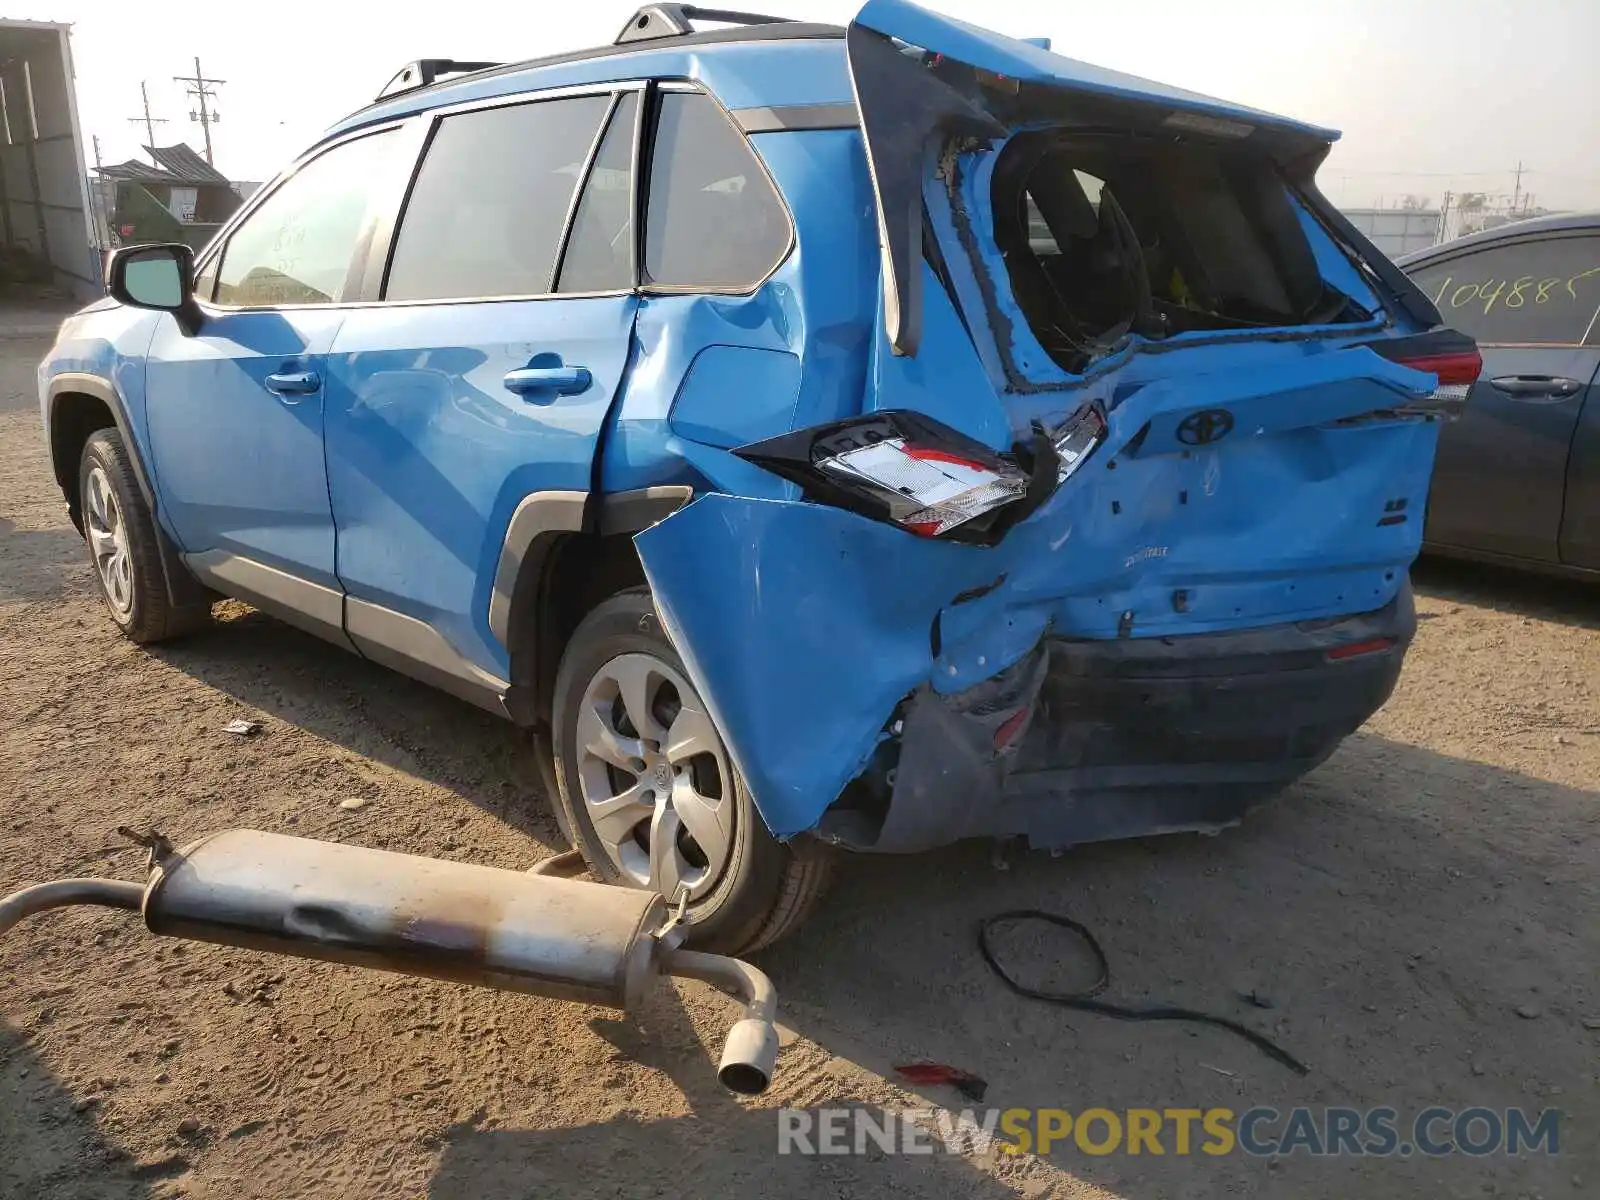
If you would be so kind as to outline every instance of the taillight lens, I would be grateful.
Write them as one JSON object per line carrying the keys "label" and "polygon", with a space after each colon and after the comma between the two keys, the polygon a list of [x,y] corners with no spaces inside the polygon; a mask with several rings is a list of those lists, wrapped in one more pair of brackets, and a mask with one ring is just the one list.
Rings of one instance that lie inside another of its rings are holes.
{"label": "taillight lens", "polygon": [[1098,405],[1085,405],[1051,435],[1037,429],[1031,442],[1017,444],[1004,455],[927,416],[907,411],[885,412],[803,430],[737,449],[734,453],[799,484],[807,498],[890,522],[919,537],[943,537],[976,544],[995,544],[1004,532],[1031,513],[1085,461],[1106,435],[1106,421]]}

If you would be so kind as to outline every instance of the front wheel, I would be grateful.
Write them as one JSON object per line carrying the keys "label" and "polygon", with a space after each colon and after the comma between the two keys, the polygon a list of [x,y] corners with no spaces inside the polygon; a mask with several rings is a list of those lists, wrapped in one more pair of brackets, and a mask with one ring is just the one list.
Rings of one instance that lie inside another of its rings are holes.
{"label": "front wheel", "polygon": [[597,875],[605,882],[654,890],[671,901],[686,890],[689,944],[724,953],[745,953],[775,941],[798,926],[825,890],[829,861],[825,848],[813,843],[781,844],[767,830],[703,703],[659,622],[647,588],[624,592],[603,602],[580,624],[563,655],[555,686],[553,721],[556,798],[563,826]]}
{"label": "front wheel", "polygon": [[79,501],[85,540],[103,600],[112,617],[125,636],[138,643],[151,643],[192,632],[210,621],[210,605],[182,608],[173,605],[167,591],[154,519],[146,503],[121,433],[112,427],[93,432],[82,450],[79,474]]}

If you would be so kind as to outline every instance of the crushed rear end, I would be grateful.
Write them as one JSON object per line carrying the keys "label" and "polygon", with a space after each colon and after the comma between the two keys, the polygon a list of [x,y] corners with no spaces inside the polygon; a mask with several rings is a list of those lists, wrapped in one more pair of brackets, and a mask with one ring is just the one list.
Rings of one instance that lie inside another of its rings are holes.
{"label": "crushed rear end", "polygon": [[1415,625],[1406,573],[1418,550],[1439,419],[1458,408],[1478,359],[1471,341],[1439,329],[1434,307],[1323,200],[1312,180],[1334,134],[1076,63],[893,0],[871,0],[848,31],[848,49],[878,209],[884,290],[861,416],[740,448],[736,455],[789,481],[788,499],[710,493],[635,539],[661,614],[770,827],[782,837],[809,830],[859,849],[913,851],[968,836],[1025,836],[1043,846],[1223,825],[1321,761],[1389,696]]}

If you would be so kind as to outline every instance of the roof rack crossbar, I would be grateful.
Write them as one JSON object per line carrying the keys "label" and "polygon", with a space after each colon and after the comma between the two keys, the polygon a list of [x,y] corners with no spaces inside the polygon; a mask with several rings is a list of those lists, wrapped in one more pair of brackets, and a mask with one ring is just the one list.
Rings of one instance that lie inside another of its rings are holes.
{"label": "roof rack crossbar", "polygon": [[612,44],[619,45],[692,34],[694,21],[741,25],[761,25],[789,23],[789,18],[731,10],[707,8],[678,3],[656,3],[639,8]]}
{"label": "roof rack crossbar", "polygon": [[444,58],[427,58],[413,61],[396,73],[377,95],[376,99],[381,100],[430,85],[441,76],[489,69],[505,65],[498,62],[472,61],[460,61]]}

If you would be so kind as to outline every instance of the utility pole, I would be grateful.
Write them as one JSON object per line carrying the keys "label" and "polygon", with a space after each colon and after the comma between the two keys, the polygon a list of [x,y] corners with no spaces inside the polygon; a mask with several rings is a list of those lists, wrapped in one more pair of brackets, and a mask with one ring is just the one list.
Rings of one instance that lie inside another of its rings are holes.
{"label": "utility pole", "polygon": [[1519,160],[1515,172],[1515,178],[1514,193],[1511,208],[1513,214],[1517,213],[1521,192],[1520,181],[1525,169],[1521,160]]}
{"label": "utility pole", "polygon": [[[146,82],[141,81],[141,94],[143,105],[143,115],[126,118],[132,123],[144,125],[147,139],[147,148],[153,148],[156,142],[153,126],[158,123],[166,123],[165,118],[152,118],[148,98]],[[152,153],[152,162],[159,166],[159,162]]]}
{"label": "utility pole", "polygon": [[91,185],[90,199],[95,221],[95,240],[97,249],[103,249],[109,241],[110,215],[103,210],[102,198],[103,180],[101,175],[102,165],[98,135],[91,135],[96,175]]}
{"label": "utility pole", "polygon": [[194,75],[173,77],[174,81],[186,84],[186,93],[198,103],[198,109],[190,111],[190,119],[202,124],[206,162],[214,166],[210,126],[221,118],[209,105],[217,98],[213,85],[222,85],[226,80],[204,77],[198,55],[194,60]]}

